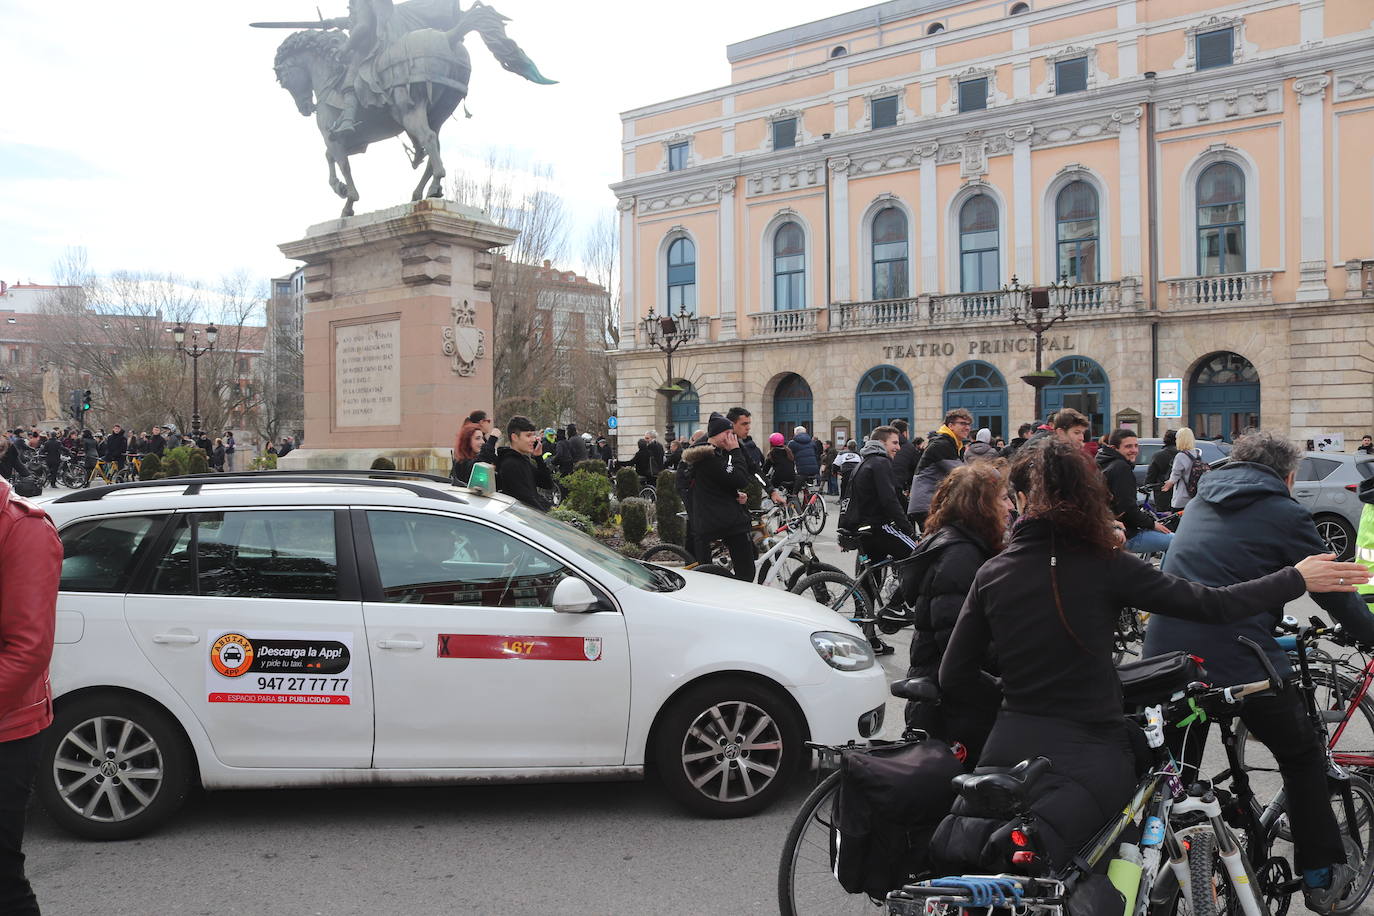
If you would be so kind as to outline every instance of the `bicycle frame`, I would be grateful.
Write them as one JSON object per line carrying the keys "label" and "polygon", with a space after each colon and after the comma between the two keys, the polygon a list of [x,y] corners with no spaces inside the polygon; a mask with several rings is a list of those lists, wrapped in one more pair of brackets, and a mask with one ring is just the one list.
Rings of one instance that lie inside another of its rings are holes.
{"label": "bicycle frame", "polygon": [[[1329,736],[1327,747],[1334,763],[1341,766],[1374,769],[1374,754],[1344,753],[1335,750],[1348,725],[1368,693],[1371,683],[1374,683],[1374,656],[1367,661],[1360,675],[1355,692],[1347,699],[1343,698],[1346,706],[1344,715]],[[1304,656],[1300,664],[1305,664],[1305,652],[1300,654]]]}

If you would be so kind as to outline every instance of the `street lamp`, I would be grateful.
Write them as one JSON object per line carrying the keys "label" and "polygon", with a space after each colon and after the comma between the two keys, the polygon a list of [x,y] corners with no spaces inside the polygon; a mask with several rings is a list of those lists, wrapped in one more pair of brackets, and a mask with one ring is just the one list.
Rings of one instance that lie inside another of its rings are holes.
{"label": "street lamp", "polygon": [[198,400],[198,360],[213,349],[218,335],[218,328],[212,323],[205,328],[207,344],[203,346],[197,344],[200,332],[197,328],[191,331],[191,343],[189,347],[184,345],[186,337],[186,328],[179,322],[171,331],[178,350],[191,358],[193,363],[193,393],[192,438],[197,438],[201,428]]}
{"label": "street lamp", "polygon": [[3,403],[4,425],[7,429],[9,425],[8,402],[8,396],[12,393],[14,389],[8,382],[3,374],[0,374],[0,403]]}
{"label": "street lamp", "polygon": [[672,414],[672,397],[683,390],[675,384],[672,363],[672,355],[681,345],[694,336],[694,329],[689,322],[693,316],[687,312],[684,303],[675,317],[671,312],[659,317],[651,304],[647,317],[641,322],[649,343],[665,354],[667,361],[667,373],[664,384],[656,390],[667,397],[667,420],[665,424],[665,440],[673,433]]}
{"label": "street lamp", "polygon": [[[1076,283],[1072,277],[1062,278],[1048,287],[1034,288],[1020,282],[1014,274],[1009,283],[1003,286],[1002,292],[1007,295],[1010,303],[1010,317],[1013,324],[1022,325],[1034,335],[1035,371],[1020,378],[1034,389],[1034,414],[1037,424],[1043,420],[1042,389],[1055,381],[1056,374],[1042,368],[1042,340],[1044,333],[1057,323],[1067,319],[1067,306]],[[1046,313],[1051,308],[1050,295],[1051,288],[1058,293],[1058,314],[1047,317]]]}

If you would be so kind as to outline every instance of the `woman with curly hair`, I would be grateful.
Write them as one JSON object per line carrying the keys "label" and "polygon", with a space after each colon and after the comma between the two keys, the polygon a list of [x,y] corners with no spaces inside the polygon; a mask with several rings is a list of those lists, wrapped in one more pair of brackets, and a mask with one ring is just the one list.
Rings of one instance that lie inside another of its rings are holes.
{"label": "woman with curly hair", "polygon": [[473,465],[478,461],[479,453],[487,442],[479,424],[466,419],[457,434],[453,451],[453,459],[452,478],[461,486],[467,486]]}
{"label": "woman with curly hair", "polygon": [[[1235,621],[1282,605],[1309,591],[1351,591],[1370,576],[1360,565],[1334,562],[1329,556],[1311,557],[1253,581],[1217,588],[1205,587],[1161,572],[1134,554],[1123,551],[1104,478],[1078,445],[1045,436],[1019,449],[1009,474],[1021,513],[1007,548],[980,567],[940,664],[939,679],[943,695],[963,698],[983,689],[985,650],[994,643],[1004,702],[978,762],[980,766],[1008,766],[1041,755],[1052,760],[1053,771],[1038,782],[1032,808],[1050,865],[1063,865],[1096,830],[1127,803],[1136,781],[1135,762],[1122,704],[1122,688],[1113,663],[1114,623],[1121,607],[1130,606],[1169,617],[1210,622]],[[978,857],[957,818],[945,821],[933,843],[954,858]]]}
{"label": "woman with curly hair", "polygon": [[[1003,548],[1012,505],[1006,483],[990,462],[983,461],[953,470],[940,484],[933,497],[924,536],[909,562],[922,567],[919,596],[912,611],[915,630],[911,645],[908,677],[936,677],[956,622],[980,567]],[[970,768],[976,761],[994,721],[1002,697],[995,683],[996,666],[990,646],[982,666],[989,675],[968,691],[946,697],[940,704],[909,701],[906,711],[907,723],[949,743]]]}

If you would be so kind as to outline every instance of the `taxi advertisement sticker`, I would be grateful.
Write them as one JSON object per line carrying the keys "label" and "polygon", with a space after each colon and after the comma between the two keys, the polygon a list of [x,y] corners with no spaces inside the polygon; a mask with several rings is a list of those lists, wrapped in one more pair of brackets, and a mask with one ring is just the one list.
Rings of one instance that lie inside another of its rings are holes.
{"label": "taxi advertisement sticker", "polygon": [[349,705],[351,701],[351,682],[352,632],[235,631],[209,630],[207,636],[209,650],[206,669],[207,701],[211,703],[252,703],[320,705]]}
{"label": "taxi advertisement sticker", "polygon": [[575,636],[518,636],[471,634],[439,634],[437,652],[438,658],[475,659],[512,659],[566,661],[599,661],[602,656],[602,638]]}

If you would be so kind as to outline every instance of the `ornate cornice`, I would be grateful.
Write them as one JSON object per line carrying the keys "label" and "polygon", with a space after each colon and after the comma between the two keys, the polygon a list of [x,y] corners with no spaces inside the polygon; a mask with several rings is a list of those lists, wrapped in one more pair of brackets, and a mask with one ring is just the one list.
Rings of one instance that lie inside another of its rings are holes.
{"label": "ornate cornice", "polygon": [[1299,78],[1293,82],[1293,88],[1300,98],[1300,102],[1309,98],[1317,100],[1324,99],[1326,89],[1331,83],[1331,78],[1324,74],[1314,74]]}
{"label": "ornate cornice", "polygon": [[817,186],[823,182],[824,165],[820,161],[782,166],[749,174],[746,178],[746,195],[750,197]]}
{"label": "ornate cornice", "polygon": [[1223,121],[1283,110],[1283,93],[1281,85],[1261,83],[1242,88],[1234,88],[1191,96],[1163,100],[1157,105],[1156,130],[1163,131],[1203,123]]}
{"label": "ornate cornice", "polygon": [[719,198],[719,185],[714,184],[681,189],[655,196],[646,196],[638,198],[638,206],[637,211],[640,216],[717,202]]}
{"label": "ornate cornice", "polygon": [[1338,100],[1366,97],[1374,95],[1374,69],[1361,71],[1340,73],[1335,76],[1334,98]]}

